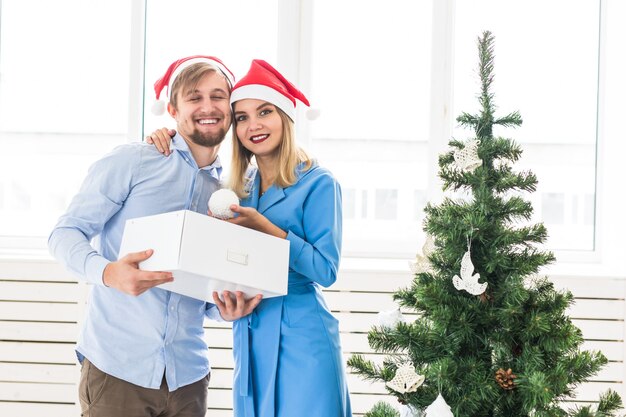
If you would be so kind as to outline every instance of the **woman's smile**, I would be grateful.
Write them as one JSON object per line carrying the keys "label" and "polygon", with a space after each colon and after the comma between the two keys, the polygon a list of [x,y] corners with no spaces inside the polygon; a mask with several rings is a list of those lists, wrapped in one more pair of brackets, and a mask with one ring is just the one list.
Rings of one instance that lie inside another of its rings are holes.
{"label": "woman's smile", "polygon": [[266,140],[269,136],[268,134],[261,134],[259,135],[255,135],[251,137],[250,138],[251,141],[256,144],[256,143],[260,143]]}

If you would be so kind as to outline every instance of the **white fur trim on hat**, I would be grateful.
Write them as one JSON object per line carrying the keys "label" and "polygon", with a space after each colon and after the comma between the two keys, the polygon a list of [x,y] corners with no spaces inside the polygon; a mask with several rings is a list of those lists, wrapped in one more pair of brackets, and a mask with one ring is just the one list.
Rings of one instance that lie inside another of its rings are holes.
{"label": "white fur trim on hat", "polygon": [[281,93],[268,86],[257,84],[247,84],[233,90],[230,99],[231,106],[237,101],[244,99],[256,99],[265,101],[270,103],[281,109],[284,112],[294,121],[295,119],[295,105],[291,100]]}

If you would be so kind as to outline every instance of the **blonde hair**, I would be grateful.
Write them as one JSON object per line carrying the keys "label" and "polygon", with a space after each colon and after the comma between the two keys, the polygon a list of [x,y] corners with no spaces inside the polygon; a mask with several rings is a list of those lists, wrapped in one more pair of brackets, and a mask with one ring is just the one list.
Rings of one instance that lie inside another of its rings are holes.
{"label": "blonde hair", "polygon": [[[276,162],[275,169],[276,174],[274,184],[280,187],[284,188],[292,185],[296,182],[298,177],[296,171],[300,164],[304,163],[303,171],[307,171],[314,163],[305,150],[298,146],[295,141],[294,126],[294,122],[279,108],[275,106],[281,119],[283,126],[283,134],[278,149],[278,158]],[[248,183],[251,179],[246,175],[252,161],[253,153],[244,147],[237,137],[236,130],[236,121],[235,119],[232,134],[232,144],[233,150],[232,154],[231,171],[227,186],[234,191],[241,198],[246,198],[249,194],[249,188]]]}
{"label": "blonde hair", "polygon": [[175,79],[172,85],[169,93],[170,103],[175,109],[178,109],[177,104],[179,90],[184,94],[194,89],[206,74],[213,72],[221,76],[225,79],[228,93],[230,94],[231,90],[230,84],[226,77],[219,68],[207,62],[200,62],[191,65],[183,69]]}

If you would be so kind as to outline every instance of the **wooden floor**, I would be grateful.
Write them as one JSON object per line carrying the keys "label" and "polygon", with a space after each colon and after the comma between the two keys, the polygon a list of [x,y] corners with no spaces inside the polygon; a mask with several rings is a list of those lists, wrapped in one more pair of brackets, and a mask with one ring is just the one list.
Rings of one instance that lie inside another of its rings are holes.
{"label": "wooden floor", "polygon": [[[50,262],[16,262],[0,260],[0,416],[5,417],[66,417],[79,415],[76,388],[79,373],[75,358],[74,345],[86,301],[88,286],[77,282],[57,264]],[[624,354],[626,280],[621,277],[612,278],[559,276],[551,278],[559,288],[569,288],[577,299],[570,312],[573,321],[583,332],[585,339],[584,349],[601,350],[609,359],[609,364],[598,374],[578,389],[577,404],[597,401],[599,394],[609,388],[616,389],[626,400]],[[367,331],[375,324],[377,312],[397,308],[390,295],[394,290],[408,285],[411,279],[408,269],[404,272],[343,270],[337,283],[325,293],[328,304],[340,322],[342,344],[346,360],[352,353],[360,353],[377,361],[382,361],[382,356],[372,352],[367,343]],[[229,325],[206,321],[206,338],[210,348],[210,358],[213,369],[207,416],[221,417],[232,416],[232,401],[231,394],[233,361],[231,352],[232,342]],[[349,375],[349,384],[355,416],[363,415],[377,401],[387,399],[392,404],[396,404],[395,398],[388,396],[383,384],[371,384],[354,375]]]}

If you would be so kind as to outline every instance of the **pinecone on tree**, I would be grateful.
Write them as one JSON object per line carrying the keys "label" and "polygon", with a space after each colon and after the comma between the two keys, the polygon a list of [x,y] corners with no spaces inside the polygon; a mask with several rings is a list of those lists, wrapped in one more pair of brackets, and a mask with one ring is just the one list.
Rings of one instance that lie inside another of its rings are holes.
{"label": "pinecone on tree", "polygon": [[513,373],[511,368],[505,371],[502,367],[495,372],[495,378],[498,383],[503,389],[507,390],[511,390],[515,388],[514,379],[518,377]]}

